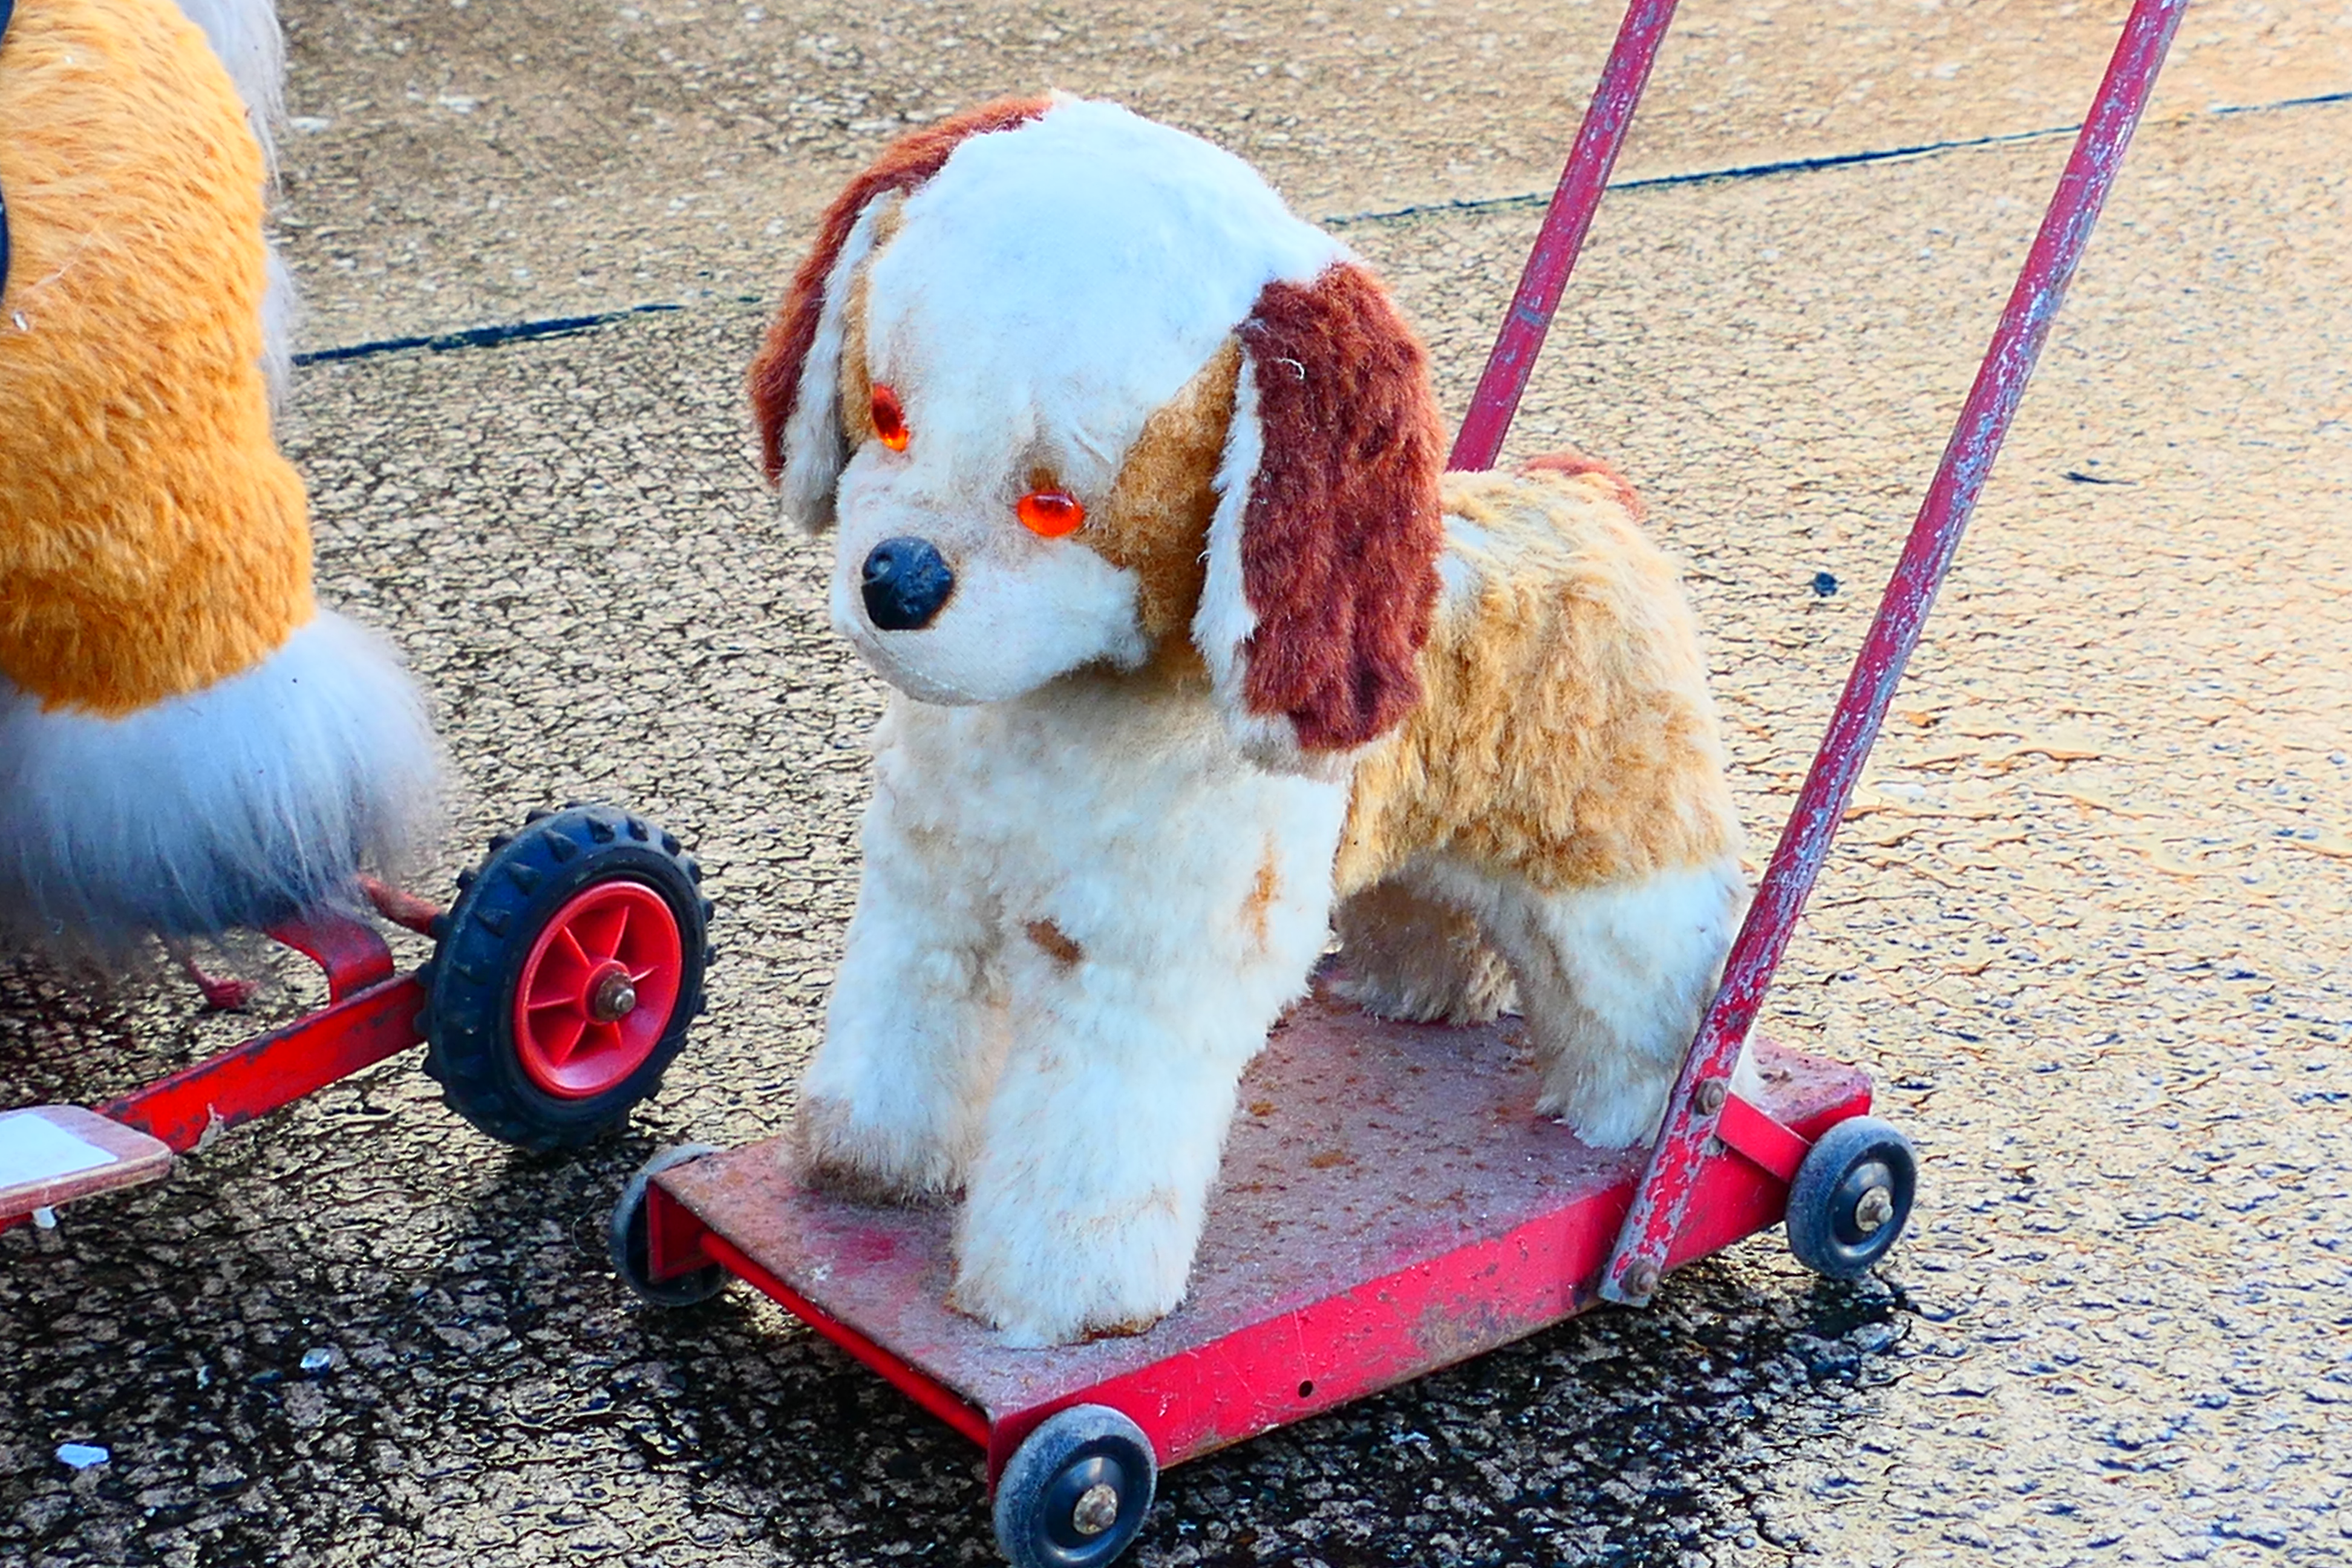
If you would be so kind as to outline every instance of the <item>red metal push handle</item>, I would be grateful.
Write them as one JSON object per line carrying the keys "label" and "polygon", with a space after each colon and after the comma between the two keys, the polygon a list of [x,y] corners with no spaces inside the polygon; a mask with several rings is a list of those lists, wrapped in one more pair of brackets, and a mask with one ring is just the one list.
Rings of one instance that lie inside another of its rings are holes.
{"label": "red metal push handle", "polygon": [[2084,123],[1793,810],[1727,963],[1725,977],[1693,1044],[1601,1289],[1609,1300],[1639,1304],[1654,1291],[1688,1204],[1716,1114],[1697,1110],[1698,1089],[1727,1079],[1818,874],[1940,583],[1944,578],[2153,86],[2189,0],[2136,0],[2089,116]]}
{"label": "red metal push handle", "polygon": [[1675,10],[1675,0],[1635,0],[1630,5],[1509,308],[1447,462],[1451,471],[1476,471],[1491,468],[1501,447],[1610,175],[1658,48]]}

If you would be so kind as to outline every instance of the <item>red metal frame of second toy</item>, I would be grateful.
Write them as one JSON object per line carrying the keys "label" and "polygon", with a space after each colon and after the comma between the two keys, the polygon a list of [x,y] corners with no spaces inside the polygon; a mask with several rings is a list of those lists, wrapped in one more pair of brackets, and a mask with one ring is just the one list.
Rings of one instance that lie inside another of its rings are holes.
{"label": "red metal frame of second toy", "polygon": [[[1596,1155],[1552,1127],[1540,1138],[1498,1031],[1425,1028],[1342,1016],[1318,997],[1279,1030],[1243,1089],[1244,1104],[1187,1304],[1145,1335],[1031,1354],[1008,1350],[943,1305],[948,1220],[936,1210],[881,1210],[808,1193],[793,1181],[772,1142],[689,1160],[655,1175],[645,1198],[646,1280],[657,1285],[717,1265],[756,1286],[989,1451],[991,1485],[1021,1439],[1053,1413],[1077,1404],[1108,1405],[1137,1422],[1162,1467],[1488,1349],[1603,1300],[1646,1301],[1666,1268],[1777,1223],[1812,1140],[1870,1106],[1863,1075],[1755,1042],[1769,1088],[1760,1105],[1728,1092],[1728,1071],[1751,1026],[2147,99],[2187,0],[2137,1],[1727,969],[1726,979],[1694,1040],[1659,1139],[1645,1154]],[[1492,464],[1673,11],[1673,0],[1633,0],[1453,456],[1457,468]],[[1444,1181],[1469,1182],[1475,1216],[1451,1212]],[[1329,1155],[1297,1156],[1302,1123]]]}
{"label": "red metal frame of second toy", "polygon": [[[185,1152],[213,1129],[226,1130],[277,1110],[423,1041],[416,1023],[425,1005],[425,985],[416,973],[396,973],[392,952],[378,931],[348,915],[320,914],[270,929],[271,938],[318,963],[331,988],[329,1006],[197,1062],[98,1108],[100,1113]],[[381,913],[396,924],[426,935],[438,909],[395,890],[373,885],[367,889]]]}
{"label": "red metal frame of second toy", "polygon": [[[326,1007],[193,1064],[92,1110],[75,1106],[0,1107],[0,1231],[30,1217],[46,1224],[53,1204],[135,1186],[169,1172],[173,1155],[422,1043],[446,1103],[488,1136],[533,1150],[572,1146],[611,1127],[655,1088],[699,1009],[710,901],[699,892],[700,869],[675,837],[619,808],[580,802],[527,814],[521,831],[493,836],[486,858],[458,878],[459,899],[448,912],[366,878],[359,886],[373,916],[434,940],[435,958],[411,973],[399,973],[383,935],[357,912],[323,908],[269,929],[272,939],[318,963],[329,981]],[[182,963],[209,998],[247,994],[244,983],[206,980],[183,952]]]}
{"label": "red metal frame of second toy", "polygon": [[[213,1131],[225,1131],[269,1113],[424,1041],[417,1023],[425,1005],[425,984],[416,973],[398,973],[389,947],[377,931],[350,915],[320,913],[270,929],[271,938],[317,962],[330,984],[327,1007],[216,1053],[97,1108],[99,1115],[158,1140],[175,1153],[188,1152]],[[393,923],[426,935],[438,909],[403,892],[371,882],[365,889],[378,912]],[[0,1232],[26,1221],[29,1213],[0,1215]]]}

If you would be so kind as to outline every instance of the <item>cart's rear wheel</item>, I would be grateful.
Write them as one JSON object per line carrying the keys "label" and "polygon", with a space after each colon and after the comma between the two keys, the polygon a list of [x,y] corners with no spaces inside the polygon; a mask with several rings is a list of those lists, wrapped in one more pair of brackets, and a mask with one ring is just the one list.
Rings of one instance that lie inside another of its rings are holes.
{"label": "cart's rear wheel", "polygon": [[647,1195],[652,1177],[676,1165],[719,1151],[709,1145],[689,1144],[667,1148],[653,1157],[630,1178],[615,1205],[608,1227],[608,1252],[618,1275],[632,1292],[649,1304],[668,1308],[690,1307],[712,1297],[726,1286],[726,1269],[715,1264],[677,1278],[657,1282],[651,1278]]}
{"label": "cart's rear wheel", "polygon": [[1866,1116],[1848,1119],[1831,1127],[1805,1155],[1790,1192],[1786,1219],[1789,1246],[1801,1263],[1829,1278],[1843,1279],[1860,1277],[1892,1247],[1905,1228],[1914,1203],[1917,1163],[1911,1145],[1900,1131],[1883,1120]]}
{"label": "cart's rear wheel", "polygon": [[656,1089],[701,1007],[709,901],[698,892],[699,868],[673,838],[635,816],[602,806],[579,805],[533,816],[520,834],[497,837],[439,930],[425,1013],[426,1069],[442,1086],[446,1101],[477,1128],[503,1142],[539,1152],[583,1143],[615,1126]]}
{"label": "cart's rear wheel", "polygon": [[1104,1405],[1079,1405],[1055,1413],[1031,1433],[1013,1452],[999,1479],[992,1518],[1000,1548],[1014,1568],[1098,1568],[1118,1559],[1140,1531],[1156,1489],[1156,1461],[1147,1436],[1128,1415]]}

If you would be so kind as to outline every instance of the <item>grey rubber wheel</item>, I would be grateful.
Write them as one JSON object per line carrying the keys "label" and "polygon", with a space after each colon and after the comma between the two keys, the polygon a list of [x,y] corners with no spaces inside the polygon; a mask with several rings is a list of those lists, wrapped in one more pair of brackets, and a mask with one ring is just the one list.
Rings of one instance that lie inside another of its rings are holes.
{"label": "grey rubber wheel", "polygon": [[719,1151],[709,1145],[686,1144],[661,1150],[630,1178],[613,1211],[608,1226],[608,1252],[616,1272],[633,1293],[649,1304],[667,1308],[692,1306],[716,1295],[728,1282],[727,1271],[717,1264],[658,1283],[650,1279],[647,1194],[652,1178],[667,1169]]}
{"label": "grey rubber wheel", "polygon": [[1149,1440],[1133,1420],[1113,1408],[1082,1405],[1058,1412],[1030,1434],[1015,1450],[1000,1477],[992,1513],[999,1547],[1014,1568],[1098,1568],[1120,1556],[1140,1531],[1155,1494],[1157,1465]]}
{"label": "grey rubber wheel", "polygon": [[1910,1215],[1916,1193],[1917,1163],[1912,1146],[1897,1129],[1878,1118],[1864,1116],[1848,1119],[1831,1127],[1805,1155],[1790,1193],[1786,1218],[1788,1242],[1798,1261],[1825,1277],[1845,1280],[1862,1276],[1896,1243]]}

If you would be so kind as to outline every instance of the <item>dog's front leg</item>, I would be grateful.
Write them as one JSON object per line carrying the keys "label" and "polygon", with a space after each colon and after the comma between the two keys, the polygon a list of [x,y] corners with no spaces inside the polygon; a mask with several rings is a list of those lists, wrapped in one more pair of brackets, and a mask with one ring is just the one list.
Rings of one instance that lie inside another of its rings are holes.
{"label": "dog's front leg", "polygon": [[1014,969],[1014,993],[1024,997],[970,1181],[958,1236],[954,1305],[1000,1329],[1014,1345],[1049,1345],[1098,1333],[1141,1332],[1181,1300],[1242,1072],[1269,1029],[1279,1004],[1237,1007],[1231,972],[1184,976],[1116,973],[1082,957],[1040,1007],[1026,1005],[1028,976]]}
{"label": "dog's front leg", "polygon": [[828,1007],[824,1038],[804,1075],[794,1136],[804,1177],[835,1190],[876,1199],[911,1200],[947,1194],[961,1185],[1003,1039],[1003,1006],[994,952],[993,922],[984,887],[952,857],[950,839],[905,822],[896,795],[886,784],[869,805],[862,837],[864,865],[858,901]]}

